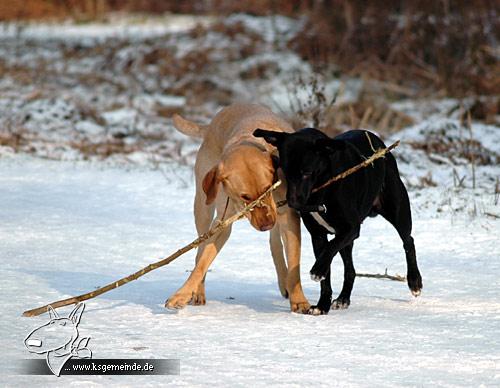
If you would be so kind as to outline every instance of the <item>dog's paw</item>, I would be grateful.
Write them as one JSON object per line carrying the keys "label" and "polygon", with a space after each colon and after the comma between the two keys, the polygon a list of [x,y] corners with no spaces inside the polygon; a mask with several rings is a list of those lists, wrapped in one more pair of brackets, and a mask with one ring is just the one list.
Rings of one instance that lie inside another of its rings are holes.
{"label": "dog's paw", "polygon": [[311,279],[316,282],[319,282],[325,279],[325,276],[318,275],[316,274],[310,273]]}
{"label": "dog's paw", "polygon": [[331,308],[331,309],[336,310],[342,309],[346,309],[349,307],[350,303],[350,299],[346,298],[342,298],[340,297],[332,301]]}
{"label": "dog's paw", "polygon": [[293,312],[303,314],[308,314],[309,308],[310,310],[310,305],[307,301],[293,302],[291,300],[290,304],[292,313]]}
{"label": "dog's paw", "polygon": [[165,302],[165,307],[169,309],[181,309],[185,307],[186,305],[190,303],[193,298],[194,293],[176,293]]}
{"label": "dog's paw", "polygon": [[310,272],[311,279],[314,281],[319,282],[325,279],[327,271],[324,270],[320,268],[315,264],[311,269]]}
{"label": "dog's paw", "polygon": [[408,282],[408,287],[410,288],[411,292],[414,297],[418,297],[421,293],[422,287],[422,280],[421,276],[418,272],[416,275],[412,275],[408,274],[407,276]]}
{"label": "dog's paw", "polygon": [[206,303],[206,297],[204,292],[202,293],[201,293],[198,292],[193,294],[191,302],[192,305],[205,305]]}
{"label": "dog's paw", "polygon": [[321,315],[327,315],[329,310],[325,310],[322,308],[318,306],[311,306],[308,311],[307,313],[310,315],[316,315],[314,316]]}

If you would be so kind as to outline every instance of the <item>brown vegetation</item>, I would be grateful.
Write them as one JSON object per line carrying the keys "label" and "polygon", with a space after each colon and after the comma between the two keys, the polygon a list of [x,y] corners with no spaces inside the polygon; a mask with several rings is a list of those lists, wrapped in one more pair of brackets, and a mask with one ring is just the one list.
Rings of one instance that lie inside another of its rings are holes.
{"label": "brown vegetation", "polygon": [[[368,1],[326,0],[322,1],[246,0],[237,2],[224,0],[201,1],[147,0],[25,0],[21,1],[0,1],[0,20],[55,17],[60,18],[68,17],[81,21],[105,18],[106,14],[111,11],[158,13],[169,12],[219,15],[240,12],[261,15],[279,14],[297,17],[306,15],[306,22],[302,31],[289,42],[289,46],[318,69],[326,69],[334,62],[345,73],[384,81],[425,94],[440,91],[444,94],[457,96],[470,95],[500,95],[500,53],[496,44],[500,39],[500,23],[498,4],[492,0],[427,1],[423,0],[407,1]],[[231,25],[231,32],[225,24],[220,23],[221,32],[228,36],[242,33],[243,26]],[[256,73],[243,74],[251,77],[261,73],[261,69],[256,69]],[[252,51],[252,47],[243,47],[248,56]],[[199,71],[201,66],[195,66],[194,71]],[[201,27],[195,33],[204,33]],[[188,58],[190,64],[197,58]]]}
{"label": "brown vegetation", "polygon": [[[385,96],[378,87],[374,87],[369,83],[365,83],[356,101],[340,102],[336,101],[338,96],[343,94],[342,85],[332,99],[327,97],[322,76],[316,74],[306,80],[300,75],[294,83],[295,87],[290,90],[290,102],[292,110],[292,116],[288,117],[294,128],[300,128],[311,126],[319,129],[332,136],[336,135],[348,129],[357,128],[370,129],[376,131],[383,136],[396,132],[403,128],[414,124],[414,120],[407,115],[391,108]],[[303,100],[299,97],[301,90],[308,93],[307,99]]]}
{"label": "brown vegetation", "polygon": [[500,38],[500,22],[494,1],[485,0],[465,1],[387,1],[383,3],[374,1],[353,1],[331,0],[316,3],[310,13],[303,31],[290,42],[290,47],[317,67],[322,68],[333,62],[341,66],[342,70],[352,75],[384,80],[419,89],[424,92],[429,88],[453,95],[486,94],[500,94],[500,66],[498,60],[499,52],[495,44]]}
{"label": "brown vegetation", "polygon": [[[478,165],[498,165],[500,162],[500,155],[495,154],[494,152],[485,148],[480,141],[473,139],[468,139],[464,136],[461,138],[451,139],[446,136],[443,130],[443,133],[437,133],[422,142],[407,142],[415,149],[420,149],[429,154],[439,155],[441,158],[443,157],[450,161],[455,165],[465,164],[461,160],[469,163],[473,162]],[[433,159],[433,161],[439,164],[444,159]]]}

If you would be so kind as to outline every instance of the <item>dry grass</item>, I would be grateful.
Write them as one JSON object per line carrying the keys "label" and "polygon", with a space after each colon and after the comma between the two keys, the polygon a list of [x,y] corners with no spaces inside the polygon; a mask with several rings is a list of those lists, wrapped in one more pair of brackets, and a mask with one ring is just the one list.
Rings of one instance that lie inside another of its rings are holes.
{"label": "dry grass", "polygon": [[422,150],[429,154],[435,154],[448,159],[455,165],[464,164],[464,161],[478,165],[496,165],[500,163],[500,155],[497,154],[483,147],[480,141],[468,137],[464,128],[464,135],[460,138],[451,138],[447,136],[445,132],[431,135],[422,142],[408,142],[413,148]]}
{"label": "dry grass", "polygon": [[327,120],[332,123],[333,128],[347,129],[348,128],[358,128],[374,130],[385,136],[398,131],[403,128],[411,125],[414,123],[413,119],[406,115],[390,108],[387,104],[382,101],[376,101],[372,100],[362,101],[351,103],[341,104],[330,110],[327,116]]}
{"label": "dry grass", "polygon": [[352,75],[388,81],[419,90],[423,93],[439,91],[449,95],[486,94],[494,95],[500,93],[500,66],[498,61],[499,51],[492,44],[499,39],[500,23],[493,1],[483,0],[466,1],[446,2],[413,1],[404,2],[390,1],[382,3],[374,1],[356,2],[333,0],[315,3],[310,12],[304,29],[289,44],[299,55],[319,68],[327,67],[333,62],[341,66],[343,71]]}
{"label": "dry grass", "polygon": [[20,131],[15,133],[9,132],[0,132],[0,146],[6,146],[12,148],[17,153],[23,146],[27,145],[29,141],[26,137],[24,132]]}
{"label": "dry grass", "polygon": [[140,148],[136,145],[128,145],[122,140],[124,139],[116,138],[114,139],[108,140],[101,142],[95,143],[88,140],[84,140],[77,142],[70,142],[71,148],[78,150],[82,154],[84,159],[88,159],[94,156],[96,156],[101,159],[105,159],[110,156],[116,154],[122,154],[126,155],[139,150]]}
{"label": "dry grass", "polygon": [[[378,89],[374,89],[366,86],[361,90],[358,101],[340,103],[336,101],[338,96],[343,96],[343,84],[332,98],[327,95],[325,89],[324,76],[316,72],[307,79],[301,76],[297,77],[296,82],[293,82],[294,87],[289,90],[289,96],[292,115],[288,117],[294,128],[315,127],[332,136],[336,135],[348,129],[359,128],[374,130],[383,136],[396,132],[403,128],[414,124],[414,119],[390,107],[386,95],[380,94]],[[304,100],[299,97],[305,90],[308,97]]]}

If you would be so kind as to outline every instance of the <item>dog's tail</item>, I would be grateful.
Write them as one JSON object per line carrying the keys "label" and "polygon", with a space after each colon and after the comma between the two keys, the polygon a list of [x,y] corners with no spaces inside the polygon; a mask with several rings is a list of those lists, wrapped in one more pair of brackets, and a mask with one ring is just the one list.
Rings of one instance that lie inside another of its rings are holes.
{"label": "dog's tail", "polygon": [[174,127],[179,131],[184,134],[191,137],[203,138],[205,131],[207,127],[202,125],[199,125],[191,121],[185,119],[178,114],[174,114],[172,118]]}

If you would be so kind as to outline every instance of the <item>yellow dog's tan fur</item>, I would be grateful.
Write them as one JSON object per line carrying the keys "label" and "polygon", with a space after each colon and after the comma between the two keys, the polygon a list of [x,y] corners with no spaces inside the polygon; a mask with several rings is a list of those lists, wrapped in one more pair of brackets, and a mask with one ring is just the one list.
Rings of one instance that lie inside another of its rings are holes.
{"label": "yellow dog's tan fur", "polygon": [[[220,220],[225,210],[225,218],[233,215],[246,203],[251,202],[272,185],[275,177],[275,170],[271,156],[275,149],[263,140],[253,137],[252,133],[257,127],[277,131],[294,132],[290,126],[266,107],[252,104],[234,104],[218,112],[209,125],[202,126],[184,119],[178,115],[174,115],[173,120],[174,126],[180,131],[190,136],[204,138],[195,163],[196,190],[194,206],[195,221],[198,234],[204,233],[210,228],[211,224]],[[309,304],[303,293],[300,278],[300,221],[296,212],[286,206],[277,209],[276,202],[286,197],[286,185],[282,184],[274,193],[263,201],[263,205],[253,210],[248,217],[251,225],[259,231],[270,230],[270,247],[277,273],[279,286],[282,295],[290,298],[291,310],[295,312],[307,312]],[[167,308],[181,308],[190,302],[195,305],[206,304],[204,282],[206,273],[210,265],[229,237],[231,230],[230,226],[218,235],[205,242],[198,248],[195,268],[183,286],[165,302]],[[217,214],[214,220],[215,209]]]}

